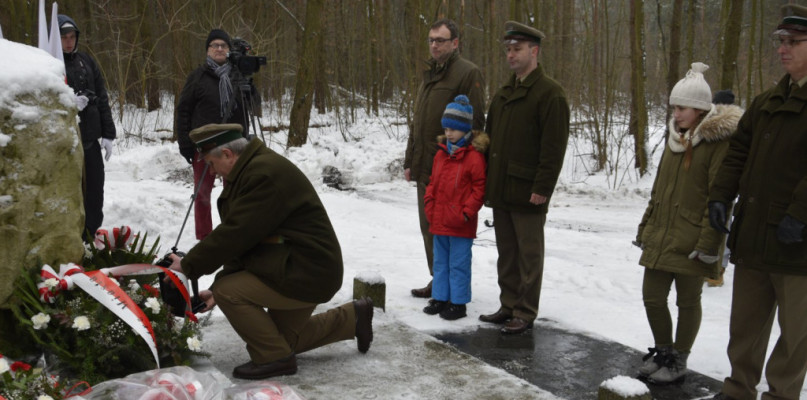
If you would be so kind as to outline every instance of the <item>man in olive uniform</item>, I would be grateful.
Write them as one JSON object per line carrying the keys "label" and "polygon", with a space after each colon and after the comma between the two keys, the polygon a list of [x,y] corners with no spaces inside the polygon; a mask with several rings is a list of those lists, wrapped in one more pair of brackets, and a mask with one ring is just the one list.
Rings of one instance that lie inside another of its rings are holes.
{"label": "man in olive uniform", "polygon": [[[428,40],[431,57],[418,90],[412,123],[409,127],[409,136],[405,155],[404,174],[407,181],[414,180],[417,184],[419,218],[430,275],[433,268],[433,237],[429,230],[429,224],[425,215],[423,198],[428,185],[437,144],[436,138],[443,134],[441,119],[446,106],[459,94],[467,95],[474,110],[472,129],[482,130],[484,123],[484,84],[481,72],[477,66],[459,55],[458,47],[459,43],[458,28],[452,20],[442,19],[431,24]],[[413,297],[431,298],[431,281],[426,287],[411,290]]]}
{"label": "man in olive uniform", "polygon": [[786,74],[777,85],[756,97],[742,118],[710,191],[709,206],[710,222],[715,229],[726,232],[726,209],[739,193],[728,241],[731,252],[730,259],[735,265],[730,323],[730,337],[727,351],[732,369],[716,399],[752,400],[757,398],[756,386],[760,381],[773,321],[777,312],[781,333],[764,368],[769,390],[762,394],[762,399],[799,399],[807,369],[807,247],[804,229],[807,218],[807,7],[789,4],[782,7],[784,19],[772,36]]}
{"label": "man in olive uniform", "polygon": [[485,129],[492,139],[488,155],[488,172],[485,205],[493,209],[498,256],[498,282],[500,289],[500,309],[494,313],[480,316],[481,321],[504,325],[501,330],[505,334],[521,333],[531,328],[538,311],[543,272],[544,242],[543,232],[549,200],[553,192],[562,166],[568,140],[570,111],[563,90],[557,82],[546,76],[538,60],[543,33],[531,27],[509,20],[505,25],[506,33],[504,40],[508,63],[513,74],[491,99]]}
{"label": "man in olive uniform", "polygon": [[327,344],[356,337],[359,351],[368,351],[372,337],[373,306],[369,299],[361,299],[313,316],[315,305],[329,301],[342,285],[343,265],[340,246],[325,209],[307,177],[290,161],[269,149],[260,140],[243,138],[241,124],[209,124],[191,131],[190,138],[213,173],[225,179],[224,188],[217,202],[222,222],[182,258],[174,254],[171,269],[184,272],[191,279],[215,272],[223,265],[210,290],[199,293],[209,309],[217,304],[240,337],[245,341],[250,361],[233,369],[233,376],[242,379],[263,379],[274,376],[294,374],[297,370],[296,355]]}

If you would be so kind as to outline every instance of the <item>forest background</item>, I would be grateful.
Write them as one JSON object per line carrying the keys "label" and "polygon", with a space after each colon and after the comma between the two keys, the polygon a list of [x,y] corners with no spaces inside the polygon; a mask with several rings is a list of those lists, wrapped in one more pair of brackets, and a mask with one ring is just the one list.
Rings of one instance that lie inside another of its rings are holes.
{"label": "forest background", "polygon": [[[590,158],[592,173],[631,165],[640,176],[648,171],[648,125],[662,126],[669,119],[668,92],[696,60],[712,67],[705,75],[713,91],[733,89],[741,106],[746,107],[754,96],[773,85],[783,74],[770,38],[781,18],[780,6],[793,0],[564,0],[560,1],[530,0],[386,0],[72,0],[59,3],[59,12],[74,17],[81,31],[78,49],[94,56],[102,69],[119,120],[131,107],[154,111],[177,99],[188,74],[205,60],[204,40],[211,28],[220,28],[251,43],[253,55],[267,56],[267,64],[252,76],[264,102],[261,112],[291,117],[262,128],[268,131],[289,129],[286,147],[305,144],[311,111],[336,114],[340,126],[347,126],[358,117],[378,115],[379,107],[396,109],[406,122],[410,121],[414,99],[428,56],[427,36],[430,24],[440,18],[450,18],[459,23],[461,54],[479,66],[484,74],[488,99],[509,75],[501,41],[505,20],[524,22],[545,32],[540,60],[548,74],[564,86],[573,111],[572,135],[582,136],[590,150],[581,153]],[[5,39],[36,46],[38,0],[4,0],[0,2],[0,24]],[[623,145],[631,156],[624,160],[608,159],[624,152],[608,148]],[[128,139],[140,135],[137,129],[126,129],[118,134]],[[341,133],[345,140],[352,140],[347,127]]]}

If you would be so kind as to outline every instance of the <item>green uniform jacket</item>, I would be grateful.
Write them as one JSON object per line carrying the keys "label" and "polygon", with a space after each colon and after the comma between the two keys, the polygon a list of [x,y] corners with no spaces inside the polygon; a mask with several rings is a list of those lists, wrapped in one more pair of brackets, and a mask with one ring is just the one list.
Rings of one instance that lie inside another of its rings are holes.
{"label": "green uniform jacket", "polygon": [[221,223],[204,239],[191,249],[182,261],[182,268],[191,279],[215,272],[221,265],[225,267],[216,277],[244,270],[253,273],[264,283],[286,297],[313,303],[322,303],[330,300],[342,285],[343,263],[339,243],[324,207],[307,177],[290,161],[269,149],[259,139],[253,139],[238,159],[228,175],[218,202]]}
{"label": "green uniform jacket", "polygon": [[476,65],[462,57],[455,50],[443,67],[439,68],[434,59],[429,61],[429,69],[424,72],[423,80],[420,85],[414,107],[413,121],[409,127],[409,134],[404,163],[404,169],[410,169],[411,179],[417,182],[428,183],[437,146],[436,138],[444,133],[441,122],[446,106],[453,101],[456,96],[463,94],[469,98],[474,114],[472,128],[482,131],[485,120],[484,112],[485,108],[484,82],[481,72]]}
{"label": "green uniform jacket", "polygon": [[[534,213],[547,213],[549,200],[554,190],[563,162],[568,140],[570,111],[563,89],[558,83],[545,75],[540,64],[516,86],[515,75],[492,97],[485,128],[491,139],[491,144],[488,153],[488,171],[485,206],[510,211]],[[548,197],[547,203],[537,206],[529,202],[532,192]]]}
{"label": "green uniform jacket", "polygon": [[729,203],[739,194],[727,246],[731,249],[731,261],[739,267],[747,267],[770,272],[797,275],[807,275],[807,241],[787,245],[780,242],[776,234],[778,224],[786,214],[802,222],[807,222],[807,86],[795,90],[787,97],[790,76],[786,75],[776,86],[756,97],[740,122],[737,133],[731,141],[729,149],[715,181],[710,200]]}
{"label": "green uniform jacket", "polygon": [[[643,250],[639,263],[645,267],[675,273],[717,278],[719,270],[718,262],[707,264],[697,260],[691,260],[687,257],[695,249],[707,255],[718,255],[724,236],[710,227],[708,216],[707,203],[710,185],[716,176],[729,144],[729,139],[734,132],[743,113],[742,108],[732,105],[716,105],[693,131],[682,135],[672,118],[669,125],[670,136],[659,166],[648,205],[638,229],[637,240],[642,244]],[[693,145],[690,166],[685,169],[686,147],[682,144],[689,137]]]}

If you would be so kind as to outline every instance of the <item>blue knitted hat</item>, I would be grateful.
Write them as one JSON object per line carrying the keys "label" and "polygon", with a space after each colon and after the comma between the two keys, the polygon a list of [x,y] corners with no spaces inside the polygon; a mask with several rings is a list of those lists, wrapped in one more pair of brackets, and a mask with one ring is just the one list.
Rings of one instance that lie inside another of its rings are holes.
{"label": "blue knitted hat", "polygon": [[442,117],[441,122],[443,128],[449,128],[463,132],[468,132],[472,130],[473,112],[473,108],[469,103],[468,97],[464,95],[458,95],[454,100],[454,102],[448,104]]}

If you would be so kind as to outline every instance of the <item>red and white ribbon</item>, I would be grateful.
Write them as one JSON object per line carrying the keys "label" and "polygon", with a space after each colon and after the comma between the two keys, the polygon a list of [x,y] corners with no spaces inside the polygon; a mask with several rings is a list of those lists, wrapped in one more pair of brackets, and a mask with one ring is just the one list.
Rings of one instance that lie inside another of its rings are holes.
{"label": "red and white ribbon", "polygon": [[71,290],[73,287],[72,275],[83,272],[81,267],[72,263],[60,265],[58,274],[54,271],[52,267],[46,264],[42,268],[40,274],[42,281],[37,286],[41,301],[52,303],[55,301],[55,295],[64,290]]}
{"label": "red and white ribbon", "polygon": [[127,226],[123,226],[119,227],[112,228],[112,236],[107,229],[98,229],[96,232],[94,244],[96,249],[102,250],[108,247],[112,250],[117,249],[124,249],[130,245],[133,239],[131,227]]}

